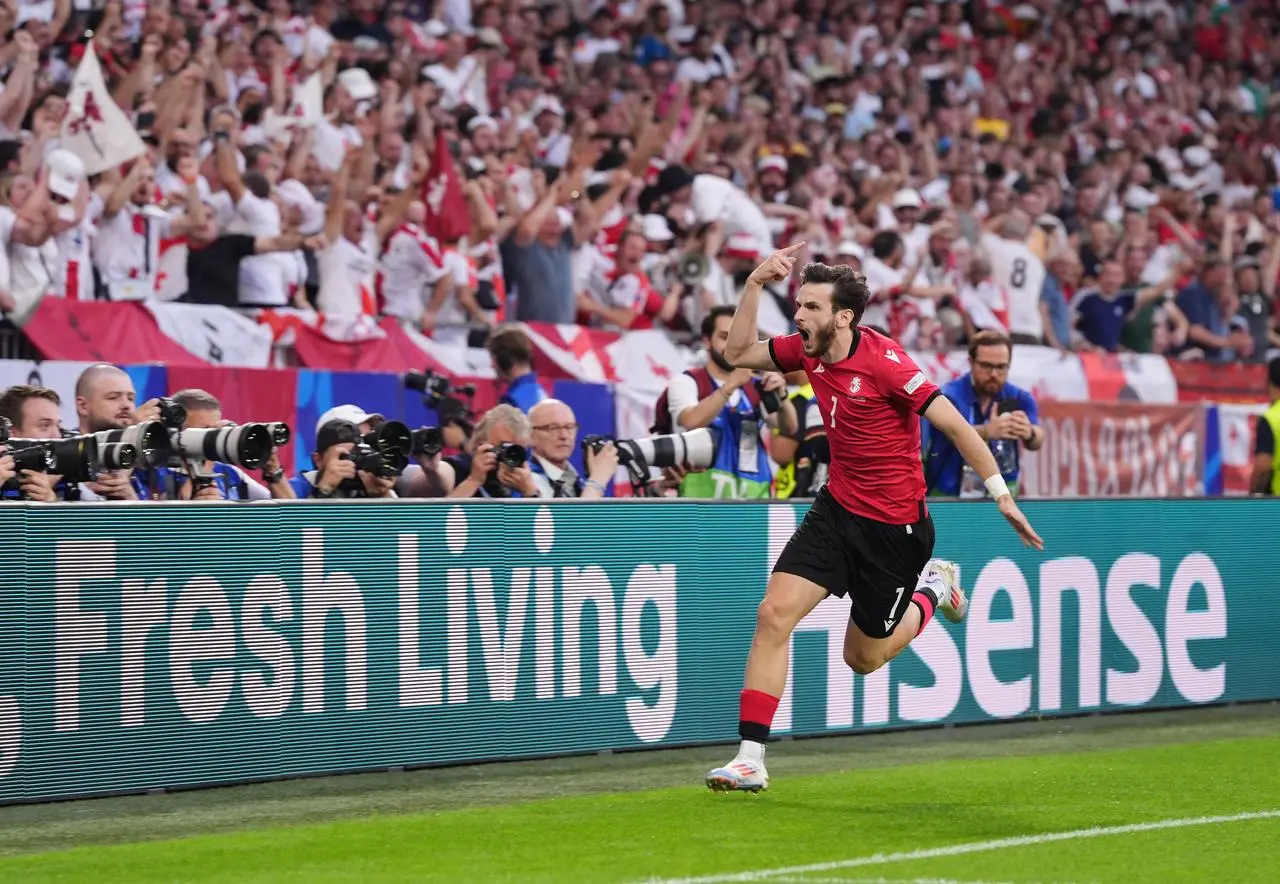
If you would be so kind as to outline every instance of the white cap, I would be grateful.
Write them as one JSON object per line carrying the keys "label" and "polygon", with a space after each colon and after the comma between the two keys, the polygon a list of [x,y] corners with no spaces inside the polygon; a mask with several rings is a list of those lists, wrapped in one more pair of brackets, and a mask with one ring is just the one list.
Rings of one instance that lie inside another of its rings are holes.
{"label": "white cap", "polygon": [[1160,204],[1160,197],[1149,189],[1138,185],[1133,185],[1125,192],[1124,202],[1127,207],[1140,210],[1145,210]]}
{"label": "white cap", "polygon": [[449,27],[439,20],[433,19],[424,23],[423,28],[428,35],[436,38],[440,38],[444,37],[450,33]]}
{"label": "white cap", "polygon": [[647,241],[656,242],[663,242],[670,241],[675,238],[666,218],[662,215],[650,214],[643,217],[643,236]]}
{"label": "white cap", "polygon": [[902,208],[912,208],[921,209],[923,205],[920,195],[915,189],[907,188],[897,191],[894,195],[892,202],[892,207],[894,210]]}
{"label": "white cap", "polygon": [[851,240],[845,240],[840,243],[836,249],[835,254],[836,257],[848,256],[856,258],[860,262],[864,261],[866,253],[864,247],[855,241]]}
{"label": "white cap", "polygon": [[573,226],[574,220],[574,214],[570,209],[562,207],[556,208],[556,215],[562,229],[567,229]]}
{"label": "white cap", "polygon": [[1194,145],[1186,148],[1182,152],[1182,156],[1186,164],[1193,169],[1198,169],[1207,166],[1211,161],[1212,157],[1210,152],[1207,148],[1198,145]]}
{"label": "white cap", "polygon": [[746,260],[755,260],[761,256],[760,243],[754,235],[744,232],[740,232],[730,235],[727,239],[722,250],[722,254],[728,257],[734,257]]}
{"label": "white cap", "polygon": [[368,72],[362,68],[355,67],[344,70],[338,74],[338,81],[351,96],[354,100],[359,101],[371,100],[378,95],[378,89]]}
{"label": "white cap", "polygon": [[563,118],[566,114],[562,104],[555,96],[545,95],[540,95],[533,102],[530,115],[531,119],[536,119],[542,112],[550,112],[555,115]]}
{"label": "white cap", "polygon": [[496,131],[499,127],[497,121],[491,116],[484,114],[478,114],[470,119],[467,124],[467,132],[473,132],[481,128],[490,128]]}
{"label": "white cap", "polygon": [[367,413],[358,406],[349,404],[332,407],[321,415],[316,425],[316,435],[327,424],[333,421],[346,421],[358,426],[375,418],[382,418],[382,414],[374,413]]}
{"label": "white cap", "polygon": [[950,185],[945,179],[935,179],[922,187],[919,192],[922,199],[928,205],[945,207],[950,205]]}
{"label": "white cap", "polygon": [[785,174],[788,172],[788,162],[784,157],[776,155],[768,155],[760,159],[757,164],[757,172],[761,173],[767,170],[774,170],[779,171]]}
{"label": "white cap", "polygon": [[51,192],[69,201],[75,198],[82,182],[86,180],[86,171],[83,163],[77,155],[68,150],[59,148],[51,152],[45,160],[48,177],[48,184]]}
{"label": "white cap", "polygon": [[505,43],[497,29],[490,27],[482,27],[476,33],[476,41],[479,46],[496,48],[500,50],[505,54],[507,50]]}

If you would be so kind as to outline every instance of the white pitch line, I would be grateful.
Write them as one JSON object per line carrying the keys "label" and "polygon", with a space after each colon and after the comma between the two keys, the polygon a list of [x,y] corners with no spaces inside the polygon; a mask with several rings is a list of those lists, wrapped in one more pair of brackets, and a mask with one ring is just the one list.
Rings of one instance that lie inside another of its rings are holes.
{"label": "white pitch line", "polygon": [[946,878],[843,878],[780,877],[768,879],[775,884],[1011,884],[1011,882],[992,882],[975,880]]}
{"label": "white pitch line", "polygon": [[1099,827],[958,844],[926,849],[886,854],[878,854],[831,862],[684,878],[650,878],[645,884],[722,884],[771,880],[780,877],[951,856],[1021,847],[1070,840],[1263,819],[1280,818],[1280,809],[1227,815],[1174,819],[1107,827]]}

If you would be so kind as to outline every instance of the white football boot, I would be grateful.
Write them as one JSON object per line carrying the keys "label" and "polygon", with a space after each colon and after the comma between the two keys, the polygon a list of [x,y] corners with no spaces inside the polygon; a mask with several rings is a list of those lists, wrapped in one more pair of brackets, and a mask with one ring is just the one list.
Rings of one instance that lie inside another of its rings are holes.
{"label": "white football boot", "polygon": [[768,788],[768,775],[763,760],[763,753],[761,758],[757,760],[740,755],[725,766],[714,769],[706,775],[706,786],[713,791],[722,792],[743,791],[756,793]]}
{"label": "white football boot", "polygon": [[924,591],[935,600],[935,610],[939,611],[951,622],[958,623],[962,621],[967,613],[968,601],[964,590],[958,585],[957,566],[954,562],[938,559],[931,559],[924,568],[917,586],[917,591]]}

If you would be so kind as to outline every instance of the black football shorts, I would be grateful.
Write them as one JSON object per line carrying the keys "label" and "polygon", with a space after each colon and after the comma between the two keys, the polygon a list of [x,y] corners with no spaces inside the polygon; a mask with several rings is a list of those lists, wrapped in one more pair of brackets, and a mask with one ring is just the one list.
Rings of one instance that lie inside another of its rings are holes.
{"label": "black football shorts", "polygon": [[919,521],[909,525],[893,525],[854,514],[841,507],[824,487],[776,562],[773,571],[794,574],[818,584],[835,596],[849,596],[852,602],[851,619],[868,637],[881,638],[889,636],[906,611],[922,570],[932,555],[935,539],[934,523],[921,504]]}

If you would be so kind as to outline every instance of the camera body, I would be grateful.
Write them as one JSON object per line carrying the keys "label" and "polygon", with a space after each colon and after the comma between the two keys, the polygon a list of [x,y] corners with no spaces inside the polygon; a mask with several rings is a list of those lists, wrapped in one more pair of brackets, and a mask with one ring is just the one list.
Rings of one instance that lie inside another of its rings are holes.
{"label": "camera body", "polygon": [[783,400],[777,391],[766,391],[763,385],[763,381],[757,378],[752,382],[754,383],[758,394],[761,407],[765,414],[774,414],[779,411],[783,404]]}
{"label": "camera body", "polygon": [[[79,435],[58,439],[22,439],[4,438],[5,453],[13,458],[16,472],[25,470],[62,476],[63,480],[70,484],[95,481],[102,469],[127,469],[132,467],[138,452],[132,445],[117,443],[106,447],[109,460],[106,464],[99,460],[99,441],[94,435]],[[16,478],[6,487],[17,487]]]}
{"label": "camera body", "polygon": [[181,405],[168,397],[161,397],[156,400],[159,411],[158,421],[171,430],[180,430],[184,426],[187,416],[187,410]]}
{"label": "camera body", "polygon": [[453,423],[460,425],[469,435],[474,420],[472,410],[459,397],[474,397],[476,390],[474,384],[454,385],[449,378],[430,369],[422,372],[411,371],[405,374],[403,381],[405,388],[422,394],[424,404],[435,412],[441,425]]}
{"label": "camera body", "polygon": [[528,451],[525,446],[511,442],[504,442],[497,445],[493,450],[499,464],[512,469],[517,469],[526,465],[528,458]]}
{"label": "camera body", "polygon": [[387,466],[383,460],[382,453],[366,442],[362,440],[354,444],[352,449],[340,455],[340,459],[354,462],[357,470],[381,476],[387,471]]}
{"label": "camera body", "polygon": [[394,478],[400,475],[408,465],[414,442],[413,435],[406,425],[397,421],[387,421],[378,428],[364,435],[357,440],[351,450],[342,454],[341,459],[355,462],[356,469],[383,478]]}

